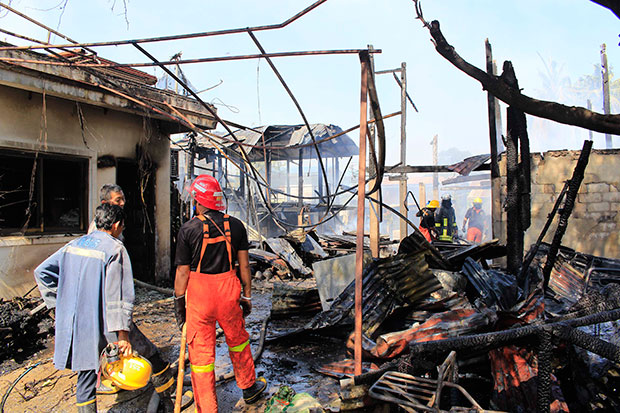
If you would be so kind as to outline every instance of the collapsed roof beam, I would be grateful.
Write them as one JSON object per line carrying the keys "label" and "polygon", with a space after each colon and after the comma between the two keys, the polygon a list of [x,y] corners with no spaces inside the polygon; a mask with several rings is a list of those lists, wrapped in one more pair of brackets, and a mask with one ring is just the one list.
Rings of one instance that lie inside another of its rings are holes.
{"label": "collapsed roof beam", "polygon": [[[68,44],[35,46],[0,47],[0,50],[22,50],[43,49],[49,47],[59,48],[74,47],[92,47],[107,46],[130,45],[141,43],[151,43],[156,42],[197,38],[232,34],[245,33],[249,30],[254,31],[258,31],[280,29],[297,20],[327,1],[328,0],[319,0],[285,21],[278,24],[259,26],[248,28],[227,29],[215,31],[176,35],[127,40],[100,42],[78,43],[50,28],[45,27],[45,29],[71,42]],[[20,13],[5,4],[0,2],[0,6],[19,15]]]}

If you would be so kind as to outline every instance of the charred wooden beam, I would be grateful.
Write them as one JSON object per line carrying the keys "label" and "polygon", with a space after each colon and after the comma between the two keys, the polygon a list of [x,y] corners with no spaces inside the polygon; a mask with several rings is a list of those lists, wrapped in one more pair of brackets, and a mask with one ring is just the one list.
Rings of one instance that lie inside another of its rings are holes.
{"label": "charred wooden beam", "polygon": [[508,343],[512,343],[525,338],[536,335],[544,328],[550,328],[575,327],[596,324],[620,319],[620,309],[614,309],[597,313],[582,317],[539,325],[529,325],[496,332],[485,333],[462,337],[452,338],[427,342],[410,344],[410,350],[413,355],[425,353],[434,353],[446,351],[477,348],[475,349],[482,350],[500,347]]}
{"label": "charred wooden beam", "polygon": [[507,268],[509,272],[515,274],[521,264],[523,247],[523,236],[519,218],[520,214],[520,198],[518,176],[518,133],[515,127],[515,118],[518,114],[516,108],[508,108],[508,135],[505,140],[506,152],[506,169],[507,181],[505,209],[507,214],[506,226],[507,236]]}
{"label": "charred wooden beam", "polygon": [[558,210],[560,205],[563,200],[568,189],[568,182],[566,182],[556,201],[552,210],[548,215],[547,220],[536,242],[525,257],[524,262],[521,268],[521,273],[520,277],[524,277],[531,263],[539,249],[543,239],[551,224]]}
{"label": "charred wooden beam", "polygon": [[553,347],[551,339],[552,337],[552,330],[549,328],[544,328],[539,331],[538,336],[539,341],[538,348],[538,372],[537,377],[538,383],[537,400],[538,412],[545,413],[550,411],[551,387],[551,375],[552,371],[551,360],[551,354]]}
{"label": "charred wooden beam", "polygon": [[[535,99],[525,95],[518,89],[514,88],[507,84],[501,76],[491,76],[484,71],[464,60],[447,41],[440,29],[440,23],[433,20],[430,24],[424,21],[425,25],[429,30],[430,34],[434,41],[437,52],[457,68],[481,83],[482,87],[497,98],[509,105],[513,105],[528,114],[562,123],[581,127],[591,130],[604,133],[620,134],[620,115],[606,115],[591,111],[581,107],[568,106],[553,102]],[[417,18],[421,18],[420,11]]]}
{"label": "charred wooden beam", "polygon": [[568,220],[572,212],[579,188],[584,177],[584,172],[588,162],[593,142],[590,140],[585,140],[583,147],[572,176],[570,180],[565,203],[561,213],[555,235],[550,247],[546,262],[543,270],[544,282],[544,290],[546,290],[549,282],[550,274],[556,259],[557,253],[568,224]]}

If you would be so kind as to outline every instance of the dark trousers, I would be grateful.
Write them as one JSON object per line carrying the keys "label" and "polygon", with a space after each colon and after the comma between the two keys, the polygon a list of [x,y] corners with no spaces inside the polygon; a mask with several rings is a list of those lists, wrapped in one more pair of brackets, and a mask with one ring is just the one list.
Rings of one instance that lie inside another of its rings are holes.
{"label": "dark trousers", "polygon": [[97,374],[96,370],[85,370],[81,371],[78,371],[78,374],[76,390],[76,402],[78,406],[81,406],[97,402],[96,401],[96,396]]}
{"label": "dark trousers", "polygon": [[154,374],[158,373],[168,366],[168,364],[161,357],[157,348],[138,328],[133,321],[130,323],[129,336],[129,340],[132,346],[133,350],[138,352],[142,356],[146,358],[151,362]]}

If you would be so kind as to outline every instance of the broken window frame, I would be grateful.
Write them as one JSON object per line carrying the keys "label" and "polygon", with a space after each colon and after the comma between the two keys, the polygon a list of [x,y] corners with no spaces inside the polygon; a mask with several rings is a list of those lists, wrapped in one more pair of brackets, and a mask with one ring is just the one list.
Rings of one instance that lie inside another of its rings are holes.
{"label": "broken window frame", "polygon": [[[17,149],[2,148],[0,154],[0,191],[20,191],[21,195],[15,196],[8,193],[4,199],[0,195],[0,236],[23,235],[44,235],[75,233],[85,233],[88,225],[89,169],[89,157],[83,156],[39,152]],[[77,224],[61,224],[61,217],[77,209]],[[36,162],[32,195],[30,217],[28,221],[26,213],[30,196],[30,184],[35,163]],[[18,173],[20,182],[7,185],[5,181]],[[46,205],[60,204],[60,210],[56,210],[49,206],[46,210]],[[11,222],[2,222],[3,217],[7,217]],[[2,209],[11,208],[8,213]],[[20,169],[10,169],[15,166]],[[28,225],[24,228],[27,221]]]}

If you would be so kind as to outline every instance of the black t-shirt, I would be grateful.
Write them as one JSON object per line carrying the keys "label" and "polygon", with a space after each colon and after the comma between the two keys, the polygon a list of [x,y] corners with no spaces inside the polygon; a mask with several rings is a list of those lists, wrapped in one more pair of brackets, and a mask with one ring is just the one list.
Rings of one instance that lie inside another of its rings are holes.
{"label": "black t-shirt", "polygon": [[[200,258],[203,236],[203,222],[196,217],[182,225],[178,234],[175,261],[175,265],[190,265],[190,271],[196,271]],[[214,274],[226,272],[230,270],[227,249],[225,242],[207,245],[201,264],[201,273],[210,274]],[[237,251],[250,249],[246,230],[242,222],[235,217],[229,216],[232,244],[233,266],[236,262]],[[206,221],[209,228],[209,237],[212,238],[222,236],[220,230],[224,233],[224,214],[218,211],[209,210],[204,214],[213,220],[220,229],[219,229],[208,219]]]}
{"label": "black t-shirt", "polygon": [[477,228],[484,231],[485,217],[485,212],[481,209],[477,209],[471,206],[466,213],[465,218],[469,220],[469,228]]}

